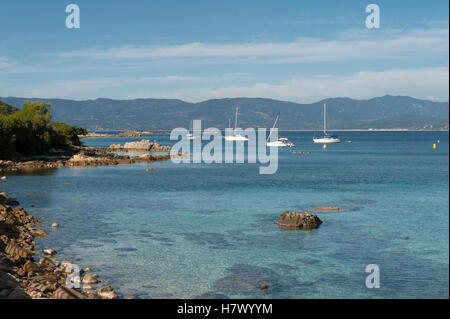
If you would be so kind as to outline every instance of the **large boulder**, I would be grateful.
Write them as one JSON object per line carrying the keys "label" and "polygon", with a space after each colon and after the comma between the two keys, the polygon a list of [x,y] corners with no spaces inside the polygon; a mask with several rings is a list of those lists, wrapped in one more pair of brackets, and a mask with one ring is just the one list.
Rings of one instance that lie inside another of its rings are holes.
{"label": "large boulder", "polygon": [[106,149],[114,151],[120,150],[123,151],[168,151],[172,148],[170,146],[166,146],[159,144],[155,141],[156,142],[152,143],[148,140],[142,139],[144,140],[133,142],[128,142],[123,145],[119,144],[113,144],[111,145]]}
{"label": "large boulder", "polygon": [[296,212],[284,211],[280,216],[276,224],[282,228],[291,229],[296,229],[307,230],[317,228],[322,222],[316,215],[308,212]]}
{"label": "large boulder", "polygon": [[117,149],[118,150],[122,148],[122,145],[120,144],[111,144],[108,148],[108,149],[115,150]]}
{"label": "large boulder", "polygon": [[125,143],[123,147],[124,149],[133,150],[150,150],[152,146],[152,142],[151,144],[148,140],[144,140],[143,138],[143,140],[136,142],[131,142]]}

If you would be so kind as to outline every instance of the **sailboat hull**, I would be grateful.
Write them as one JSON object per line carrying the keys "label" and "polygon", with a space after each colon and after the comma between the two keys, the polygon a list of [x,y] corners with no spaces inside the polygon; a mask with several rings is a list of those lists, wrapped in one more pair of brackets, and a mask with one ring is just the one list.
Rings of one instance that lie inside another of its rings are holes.
{"label": "sailboat hull", "polygon": [[277,140],[279,141],[267,142],[267,147],[293,147],[294,145],[295,144],[285,141]]}
{"label": "sailboat hull", "polygon": [[339,143],[341,142],[340,138],[323,137],[321,138],[313,138],[313,142],[316,143],[328,144],[329,143]]}
{"label": "sailboat hull", "polygon": [[226,136],[224,137],[226,141],[248,141],[248,138],[244,136],[240,135],[229,135],[231,136]]}

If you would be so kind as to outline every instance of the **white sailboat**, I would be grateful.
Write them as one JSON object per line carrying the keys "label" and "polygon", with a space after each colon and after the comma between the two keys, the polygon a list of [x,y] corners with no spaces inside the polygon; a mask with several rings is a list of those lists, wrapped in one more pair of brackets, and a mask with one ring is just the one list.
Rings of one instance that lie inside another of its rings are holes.
{"label": "white sailboat", "polygon": [[339,143],[341,142],[340,138],[336,135],[332,134],[328,134],[326,131],[326,104],[324,104],[324,127],[323,131],[324,133],[323,137],[318,138],[314,137],[313,138],[313,142],[316,143],[321,143],[325,144],[330,143]]}
{"label": "white sailboat", "polygon": [[293,143],[289,142],[287,138],[279,137],[278,137],[276,141],[269,141],[270,138],[275,127],[280,128],[276,125],[279,125],[279,113],[278,113],[273,126],[270,131],[269,135],[266,142],[267,147],[293,147],[294,145]]}
{"label": "white sailboat", "polygon": [[226,141],[248,141],[248,138],[245,136],[238,134],[236,134],[237,123],[238,111],[238,107],[236,107],[235,119],[234,130],[234,134],[232,135],[227,135],[224,137]]}
{"label": "white sailboat", "polygon": [[195,137],[193,133],[192,124],[192,120],[190,123],[189,134],[188,132],[187,137],[190,141],[191,140],[195,139]]}

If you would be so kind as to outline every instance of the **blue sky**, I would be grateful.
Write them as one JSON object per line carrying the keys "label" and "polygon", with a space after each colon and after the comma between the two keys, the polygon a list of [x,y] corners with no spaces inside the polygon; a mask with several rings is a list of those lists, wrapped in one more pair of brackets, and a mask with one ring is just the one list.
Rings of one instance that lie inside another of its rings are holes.
{"label": "blue sky", "polygon": [[[0,96],[88,99],[102,97],[126,99],[146,97],[163,98],[177,98],[195,102],[213,98],[250,96],[272,98],[307,103],[330,97],[343,96],[362,99],[386,94],[409,95],[419,98],[448,101],[449,10],[447,1],[237,1],[146,1],[142,0],[126,1],[19,1],[4,2],[0,9]],[[65,6],[71,3],[78,4],[81,12],[81,29],[67,29]],[[371,2],[380,6],[381,29],[367,29],[365,8]]]}

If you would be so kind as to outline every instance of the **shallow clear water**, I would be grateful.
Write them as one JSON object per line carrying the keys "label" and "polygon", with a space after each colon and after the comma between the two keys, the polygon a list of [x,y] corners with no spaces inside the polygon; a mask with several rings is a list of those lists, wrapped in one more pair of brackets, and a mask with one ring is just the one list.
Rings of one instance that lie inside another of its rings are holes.
{"label": "shallow clear water", "polygon": [[[39,247],[56,248],[60,260],[69,259],[85,267],[90,267],[123,295],[134,295],[141,298],[247,297],[266,298],[448,298],[449,272],[449,182],[448,132],[340,132],[340,137],[353,143],[329,144],[326,150],[312,143],[312,132],[287,132],[281,133],[296,144],[295,150],[310,151],[311,155],[293,155],[290,149],[279,149],[279,171],[273,175],[258,175],[259,164],[174,164],[169,161],[150,164],[137,164],[78,169],[64,168],[27,175],[11,176],[0,187],[10,195],[16,197],[31,214],[45,218],[43,225],[50,235],[39,242]],[[303,210],[326,205],[345,207],[343,211],[317,212],[323,223],[318,229],[310,231],[280,230],[274,223],[283,210]],[[368,289],[365,285],[367,264],[377,264],[380,269],[380,289]],[[99,138],[84,140],[88,146],[103,146],[141,138]],[[165,136],[149,136],[163,144],[174,144]],[[263,292],[257,287],[265,283],[271,287]],[[51,222],[59,222],[60,228],[52,231]],[[431,147],[439,138],[440,143],[435,151]],[[155,167],[155,172],[145,172],[147,167]]]}

